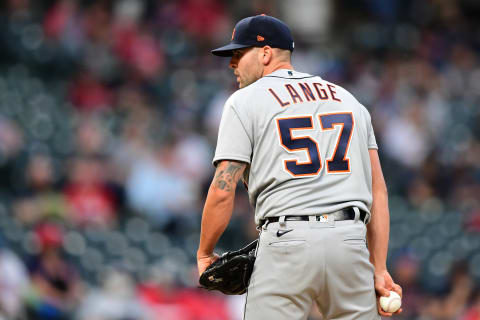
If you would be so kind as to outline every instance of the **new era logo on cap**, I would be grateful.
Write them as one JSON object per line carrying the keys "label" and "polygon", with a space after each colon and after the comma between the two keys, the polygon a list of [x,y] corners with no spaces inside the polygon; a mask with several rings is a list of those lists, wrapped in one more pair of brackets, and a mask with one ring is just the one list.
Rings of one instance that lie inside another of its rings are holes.
{"label": "new era logo on cap", "polygon": [[220,56],[228,57],[232,56],[233,50],[250,47],[257,47],[270,46],[273,48],[278,48],[293,51],[293,38],[287,25],[279,19],[269,16],[263,14],[242,19],[238,22],[233,30],[230,44],[224,46],[211,51],[214,54]]}

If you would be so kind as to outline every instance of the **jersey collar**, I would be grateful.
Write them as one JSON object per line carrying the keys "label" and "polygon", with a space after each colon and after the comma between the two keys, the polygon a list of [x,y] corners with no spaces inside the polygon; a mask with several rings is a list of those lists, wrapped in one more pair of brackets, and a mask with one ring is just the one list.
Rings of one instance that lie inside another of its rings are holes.
{"label": "jersey collar", "polygon": [[265,76],[266,77],[280,78],[291,79],[300,79],[313,77],[315,77],[309,74],[299,72],[294,70],[286,69],[279,69]]}

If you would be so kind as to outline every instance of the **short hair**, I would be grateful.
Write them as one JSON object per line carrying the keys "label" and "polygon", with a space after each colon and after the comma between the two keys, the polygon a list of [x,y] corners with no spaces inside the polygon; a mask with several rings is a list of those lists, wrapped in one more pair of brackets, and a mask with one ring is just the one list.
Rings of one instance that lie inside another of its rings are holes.
{"label": "short hair", "polygon": [[291,53],[293,53],[289,50],[277,48],[273,48],[279,60],[289,62],[291,61]]}

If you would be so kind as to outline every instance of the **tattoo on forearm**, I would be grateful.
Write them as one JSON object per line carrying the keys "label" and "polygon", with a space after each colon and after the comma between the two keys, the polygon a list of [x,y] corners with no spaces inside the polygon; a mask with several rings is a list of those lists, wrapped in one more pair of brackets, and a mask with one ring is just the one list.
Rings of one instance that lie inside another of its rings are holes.
{"label": "tattoo on forearm", "polygon": [[224,190],[228,192],[233,191],[241,176],[241,172],[245,165],[240,163],[227,161],[226,167],[218,170],[214,179],[214,186],[220,189],[220,190]]}

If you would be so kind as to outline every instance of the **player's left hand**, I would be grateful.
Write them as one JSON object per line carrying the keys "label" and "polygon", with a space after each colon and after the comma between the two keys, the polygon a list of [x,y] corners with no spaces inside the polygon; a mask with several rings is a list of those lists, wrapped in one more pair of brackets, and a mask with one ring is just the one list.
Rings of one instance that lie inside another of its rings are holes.
{"label": "player's left hand", "polygon": [[389,291],[394,291],[399,294],[400,297],[402,297],[402,290],[401,286],[395,283],[387,270],[375,272],[374,280],[375,284],[375,289],[377,297],[377,306],[378,312],[381,316],[390,317],[395,314],[399,314],[403,312],[402,307],[394,313],[390,313],[383,311],[380,305],[379,300],[381,296],[388,296],[390,295]]}
{"label": "player's left hand", "polygon": [[220,258],[221,257],[217,254],[213,253],[211,255],[199,256],[197,256],[197,266],[199,274],[200,275],[205,271],[207,267]]}

